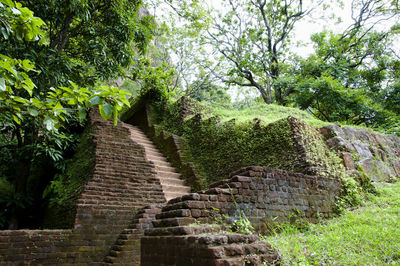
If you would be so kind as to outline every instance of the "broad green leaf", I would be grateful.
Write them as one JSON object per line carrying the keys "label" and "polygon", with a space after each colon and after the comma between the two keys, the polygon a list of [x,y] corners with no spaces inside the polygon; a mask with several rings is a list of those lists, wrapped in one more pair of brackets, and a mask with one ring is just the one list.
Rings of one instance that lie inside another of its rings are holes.
{"label": "broad green leaf", "polygon": [[10,7],[14,7],[15,5],[12,0],[0,0],[0,2]]}
{"label": "broad green leaf", "polygon": [[12,115],[14,121],[18,124],[22,123],[21,122],[21,121],[16,115]]}
{"label": "broad green leaf", "polygon": [[39,114],[37,110],[33,108],[28,108],[28,111],[30,115],[35,117],[39,115],[37,114]]}
{"label": "broad green leaf", "polygon": [[101,98],[100,97],[96,95],[97,96],[92,96],[94,97],[90,98],[88,104],[89,102],[89,107],[92,107],[96,105],[100,104],[101,100]]}
{"label": "broad green leaf", "polygon": [[47,116],[46,116],[43,123],[44,123],[45,126],[48,131],[53,131],[57,128],[55,128],[56,121],[51,118]]}
{"label": "broad green leaf", "polygon": [[100,113],[103,119],[107,120],[108,119],[112,116],[113,112],[113,107],[112,105],[108,103],[103,103],[105,104],[100,104],[99,107]]}
{"label": "broad green leaf", "polygon": [[4,78],[0,78],[0,91],[6,91],[6,87],[5,80]]}
{"label": "broad green leaf", "polygon": [[86,111],[85,109],[80,107],[78,110],[78,116],[81,121],[85,119],[86,117]]}

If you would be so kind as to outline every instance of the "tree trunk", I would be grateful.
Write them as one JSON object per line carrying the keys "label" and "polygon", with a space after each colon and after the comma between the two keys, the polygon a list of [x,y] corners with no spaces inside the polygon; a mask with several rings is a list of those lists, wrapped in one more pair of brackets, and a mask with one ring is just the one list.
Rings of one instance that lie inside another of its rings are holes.
{"label": "tree trunk", "polygon": [[263,99],[266,104],[270,104],[272,103],[272,99],[270,91],[266,90],[260,86],[257,86],[257,88],[259,91]]}
{"label": "tree trunk", "polygon": [[[25,129],[23,134],[19,131],[23,129],[18,129],[17,133],[16,133],[18,141],[18,151],[16,155],[18,157],[18,161],[15,166],[14,187],[14,193],[20,196],[21,199],[26,199],[27,195],[27,185],[28,179],[30,175],[30,171],[33,157],[33,148],[32,146],[35,142],[35,138],[37,138],[37,132],[34,126],[29,123]],[[15,206],[9,222],[9,229],[18,229],[20,216],[19,213],[21,210]],[[23,140],[21,135],[23,135]]]}
{"label": "tree trunk", "polygon": [[[272,60],[271,69],[271,78],[274,82],[279,76],[279,73],[278,60],[275,56]],[[285,105],[283,97],[281,88],[274,88],[275,94],[275,100],[278,104],[283,105]]]}

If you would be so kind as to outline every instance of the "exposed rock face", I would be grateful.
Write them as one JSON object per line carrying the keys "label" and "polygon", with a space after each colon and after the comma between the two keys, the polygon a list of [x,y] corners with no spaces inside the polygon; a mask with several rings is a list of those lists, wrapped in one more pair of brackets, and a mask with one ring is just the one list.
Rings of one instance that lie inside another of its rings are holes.
{"label": "exposed rock face", "polygon": [[342,127],[338,125],[329,125],[320,129],[321,134],[327,139],[327,145],[333,149],[340,153],[344,165],[350,174],[362,174],[364,173],[375,181],[386,181],[395,178],[400,178],[400,139],[393,135],[384,135],[367,131],[369,130],[347,127]]}

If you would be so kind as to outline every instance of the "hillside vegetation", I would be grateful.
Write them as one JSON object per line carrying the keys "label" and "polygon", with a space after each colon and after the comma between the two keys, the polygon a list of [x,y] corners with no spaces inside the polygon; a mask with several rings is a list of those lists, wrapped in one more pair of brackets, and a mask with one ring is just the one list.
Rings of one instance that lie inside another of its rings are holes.
{"label": "hillside vegetation", "polygon": [[216,116],[220,117],[221,122],[224,122],[233,119],[240,123],[255,119],[260,119],[262,124],[266,125],[287,117],[292,116],[305,121],[314,126],[321,127],[329,123],[320,120],[314,117],[309,113],[300,109],[291,107],[287,107],[275,104],[266,105],[265,103],[255,102],[247,106],[224,105],[220,105],[214,104],[210,107],[210,105],[204,103],[200,103],[205,109],[205,113],[209,116]]}

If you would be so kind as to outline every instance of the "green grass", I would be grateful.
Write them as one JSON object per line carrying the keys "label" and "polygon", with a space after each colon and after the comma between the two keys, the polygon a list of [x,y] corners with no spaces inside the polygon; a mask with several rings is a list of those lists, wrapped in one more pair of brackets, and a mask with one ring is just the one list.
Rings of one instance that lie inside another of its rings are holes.
{"label": "green grass", "polygon": [[378,189],[378,196],[370,195],[363,205],[363,206],[353,211],[347,211],[342,216],[316,224],[309,225],[306,229],[301,231],[290,225],[283,226],[281,233],[264,238],[270,243],[282,254],[283,260],[283,265],[400,265],[400,182],[393,184],[387,184],[383,187]]}
{"label": "green grass", "polygon": [[292,116],[306,121],[312,125],[317,127],[321,127],[330,123],[319,120],[314,117],[309,113],[296,108],[286,107],[281,106],[273,104],[268,105],[264,103],[255,103],[250,106],[244,108],[238,109],[233,107],[221,106],[215,106],[209,107],[203,106],[207,109],[205,111],[208,116],[213,116],[218,115],[221,119],[221,121],[227,121],[233,119],[240,123],[257,118],[261,120],[263,124],[268,124],[287,117]]}

